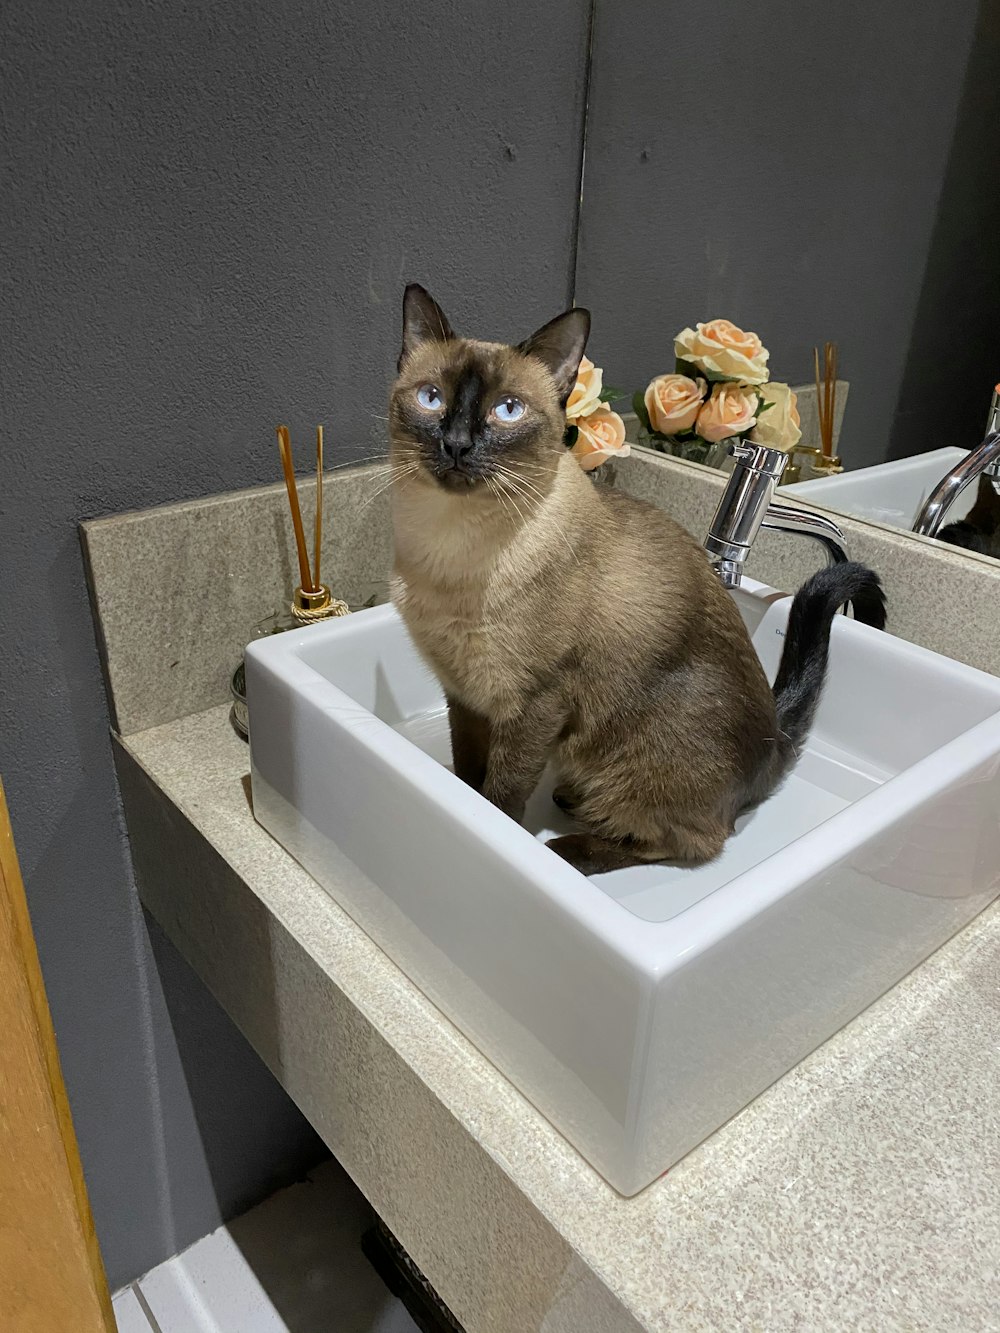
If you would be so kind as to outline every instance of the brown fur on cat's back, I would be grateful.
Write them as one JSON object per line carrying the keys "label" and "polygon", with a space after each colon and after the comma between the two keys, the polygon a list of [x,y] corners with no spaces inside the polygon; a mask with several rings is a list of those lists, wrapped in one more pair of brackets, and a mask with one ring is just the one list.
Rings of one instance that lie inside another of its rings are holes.
{"label": "brown fur on cat's back", "polygon": [[[413,638],[439,678],[448,698],[457,771],[515,819],[550,758],[560,774],[563,798],[589,833],[588,853],[565,849],[579,864],[596,848],[614,864],[663,859],[695,863],[718,855],[738,813],[760,797],[785,757],[777,733],[773,698],[734,602],[722,589],[696,541],[659,510],[593,483],[563,446],[567,363],[565,349],[541,349],[550,366],[530,351],[459,339],[424,336],[403,357],[389,412],[396,470],[393,500],[395,547],[393,598]],[[470,409],[469,454],[481,469],[469,486],[437,471],[447,463],[438,435],[467,429],[458,416],[472,382],[482,390]],[[480,422],[487,405],[504,392],[531,405],[521,432],[490,431]],[[420,415],[414,396],[431,379],[448,405],[437,424]]]}

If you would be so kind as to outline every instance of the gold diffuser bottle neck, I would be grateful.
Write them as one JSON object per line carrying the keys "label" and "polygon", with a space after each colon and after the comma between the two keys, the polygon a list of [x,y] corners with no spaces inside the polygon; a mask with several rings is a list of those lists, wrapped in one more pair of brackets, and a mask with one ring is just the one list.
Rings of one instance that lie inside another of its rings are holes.
{"label": "gold diffuser bottle neck", "polygon": [[299,586],[294,591],[291,611],[294,618],[300,625],[308,625],[323,620],[348,614],[350,609],[345,602],[332,596],[329,588],[321,584],[316,591],[306,590]]}
{"label": "gold diffuser bottle neck", "polygon": [[313,612],[323,609],[330,605],[332,598],[330,589],[321,583],[316,591],[308,591],[299,586],[295,588],[293,596],[293,610]]}

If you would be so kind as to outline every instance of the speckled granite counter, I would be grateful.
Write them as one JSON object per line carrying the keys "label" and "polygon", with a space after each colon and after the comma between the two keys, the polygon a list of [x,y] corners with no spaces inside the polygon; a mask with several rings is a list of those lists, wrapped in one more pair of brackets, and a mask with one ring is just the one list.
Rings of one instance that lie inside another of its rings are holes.
{"label": "speckled granite counter", "polygon": [[418,991],[306,873],[254,823],[249,803],[248,751],[230,729],[225,705],[117,741],[119,770],[142,900],[254,1045],[471,1333],[625,1333],[629,1330],[1000,1330],[1000,907],[993,908],[645,1192],[627,1201],[615,1193]]}
{"label": "speckled granite counter", "polygon": [[[254,823],[249,803],[248,750],[227,724],[227,682],[246,638],[282,609],[294,565],[283,490],[275,485],[85,524],[84,543],[116,726],[116,751],[136,873],[144,903],[244,1032],[471,1333],[587,1333],[875,1330],[1000,1330],[1000,906],[994,908],[640,1196],[621,1199],[415,988],[313,880]],[[892,632],[1000,674],[1000,564],[872,525],[843,520],[853,553],[882,572],[890,597]],[[324,567],[339,594],[358,602],[385,587],[389,558],[388,512],[379,468],[351,468],[328,475]],[[705,531],[725,480],[718,473],[638,452],[618,468],[617,484],[660,505],[692,531]],[[817,566],[816,549],[786,534],[766,532],[755,546],[748,573],[778,587],[794,588]],[[313,488],[301,486],[307,513]]]}

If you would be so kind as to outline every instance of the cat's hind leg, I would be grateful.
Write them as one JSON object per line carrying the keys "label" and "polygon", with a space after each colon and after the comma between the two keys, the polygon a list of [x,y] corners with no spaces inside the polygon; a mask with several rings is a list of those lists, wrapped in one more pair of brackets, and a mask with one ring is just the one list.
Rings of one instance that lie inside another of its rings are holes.
{"label": "cat's hind leg", "polygon": [[720,855],[729,832],[721,823],[696,829],[670,829],[665,836],[651,843],[632,839],[617,840],[592,833],[574,833],[550,840],[546,845],[587,876],[637,865],[662,862],[690,867],[709,863]]}
{"label": "cat's hind leg", "polygon": [[635,849],[623,844],[588,833],[577,833],[561,836],[550,840],[546,845],[586,876],[622,868],[639,863],[643,858],[637,856]]}
{"label": "cat's hind leg", "polygon": [[575,813],[583,798],[581,793],[568,781],[560,781],[552,793],[553,803],[564,812],[571,815]]}

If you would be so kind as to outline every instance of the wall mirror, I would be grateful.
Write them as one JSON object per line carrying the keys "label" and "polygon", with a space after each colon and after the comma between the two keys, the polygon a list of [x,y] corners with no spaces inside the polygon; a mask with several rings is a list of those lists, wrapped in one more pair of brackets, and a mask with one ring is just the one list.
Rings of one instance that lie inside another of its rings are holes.
{"label": "wall mirror", "polygon": [[822,10],[784,1],[749,11],[739,24],[645,0],[596,0],[576,281],[576,300],[597,314],[590,352],[610,383],[640,392],[656,377],[676,372],[675,340],[681,331],[722,317],[758,335],[770,352],[770,375],[798,390],[802,445],[822,449],[826,364],[817,398],[814,352],[835,344],[833,449],[844,471],[808,467],[808,452],[784,494],[889,528],[911,531],[942,478],[960,468],[967,485],[940,513],[936,537],[979,558],[1000,558],[1000,434],[981,472],[969,456],[1000,423],[1000,336],[1000,171],[1000,6],[987,0],[958,0],[948,5],[845,3]]}

